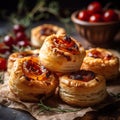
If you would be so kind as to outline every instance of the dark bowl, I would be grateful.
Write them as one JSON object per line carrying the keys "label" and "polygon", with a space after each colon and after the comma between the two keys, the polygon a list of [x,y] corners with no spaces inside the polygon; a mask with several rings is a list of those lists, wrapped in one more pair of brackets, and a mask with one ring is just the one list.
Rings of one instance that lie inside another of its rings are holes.
{"label": "dark bowl", "polygon": [[114,40],[115,37],[120,29],[120,21],[108,22],[100,22],[92,23],[80,20],[77,17],[77,15],[79,11],[76,11],[72,13],[71,18],[72,22],[75,24],[75,27],[79,34],[84,38],[90,43],[94,45],[103,45],[108,43]]}

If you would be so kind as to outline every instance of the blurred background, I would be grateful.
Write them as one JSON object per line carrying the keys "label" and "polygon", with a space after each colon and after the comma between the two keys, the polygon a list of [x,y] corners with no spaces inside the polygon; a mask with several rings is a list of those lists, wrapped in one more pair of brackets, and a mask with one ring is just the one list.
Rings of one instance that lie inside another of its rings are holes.
{"label": "blurred background", "polygon": [[[0,4],[0,20],[4,19],[5,20],[10,20],[14,18],[15,16],[15,18],[20,20],[20,17],[22,17],[22,19],[27,16],[28,18],[28,13],[30,18],[33,21],[39,20],[45,18],[43,19],[48,19],[48,17],[52,17],[54,16],[58,17],[58,16],[63,18],[68,17],[70,17],[71,13],[76,10],[84,8],[91,2],[94,0],[91,0],[58,0],[11,0],[13,1],[7,0],[2,0]],[[120,9],[120,4],[119,0],[96,0],[99,1],[103,6],[103,7],[107,6],[107,7],[116,9]],[[31,11],[31,15],[29,14]],[[46,11],[46,15],[45,13]],[[45,14],[42,14],[43,13]]]}
{"label": "blurred background", "polygon": [[[104,9],[105,8],[110,8],[120,10],[120,4],[119,0],[11,0],[13,1],[7,0],[2,0],[0,4],[0,26],[1,30],[0,31],[0,36],[2,36],[8,32],[12,30],[11,29],[10,25],[13,26],[11,25],[18,24],[22,24],[29,29],[30,29],[34,26],[44,23],[52,23],[65,27],[69,34],[73,35],[74,36],[78,38],[76,39],[81,39],[79,35],[76,33],[75,28],[73,25],[71,19],[71,15],[74,11],[86,8],[88,4],[94,1],[97,1],[101,3]],[[119,38],[119,34],[117,38],[117,39]],[[114,43],[117,44],[118,46],[118,43]],[[5,24],[2,23],[5,22]],[[8,23],[10,24],[9,26]],[[70,24],[70,28],[69,26]],[[115,46],[116,48],[116,45]]]}

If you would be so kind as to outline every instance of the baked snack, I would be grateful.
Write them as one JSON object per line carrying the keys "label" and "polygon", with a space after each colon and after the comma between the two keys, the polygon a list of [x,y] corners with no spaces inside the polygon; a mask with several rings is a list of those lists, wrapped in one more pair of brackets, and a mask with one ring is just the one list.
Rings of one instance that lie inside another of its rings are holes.
{"label": "baked snack", "polygon": [[39,53],[40,59],[41,64],[42,64],[47,68],[52,71],[64,73],[69,72],[80,70],[79,69],[83,61],[83,59],[85,55],[85,51],[81,44],[78,41],[71,37],[64,34],[60,35],[56,35],[54,34],[50,36],[49,36],[45,39],[44,43],[41,48]]}
{"label": "baked snack", "polygon": [[20,100],[28,102],[38,102],[41,98],[45,98],[53,94],[54,94],[55,90],[58,85],[58,80],[56,76],[51,72],[44,67],[45,66],[40,65],[39,58],[34,56],[35,57],[31,56],[30,57],[18,58],[15,62],[13,66],[12,73],[10,74],[9,83],[9,87],[13,94],[14,93]]}
{"label": "baked snack", "polygon": [[47,36],[51,35],[52,34],[65,34],[66,33],[65,29],[56,25],[50,24],[43,24],[41,25],[40,25],[36,27],[31,30],[31,42],[33,46],[37,47],[41,47],[43,43]]}
{"label": "baked snack", "polygon": [[25,57],[30,56],[38,56],[39,54],[39,49],[34,49],[36,50],[30,50],[26,51],[18,52],[13,53],[9,56],[7,64],[7,72],[10,74],[12,68],[14,63],[16,60],[16,59]]}
{"label": "baked snack", "polygon": [[102,75],[108,80],[115,78],[118,75],[119,71],[119,58],[110,52],[109,50],[101,48],[92,48],[88,50],[86,50],[86,57],[84,59],[83,63],[81,67],[81,69],[90,70]]}
{"label": "baked snack", "polygon": [[74,106],[86,107],[95,105],[101,102],[105,99],[107,95],[106,86],[106,82],[104,77],[95,73],[91,71],[90,71],[81,70],[76,72],[68,74],[69,75],[64,75],[59,78],[59,94],[61,99],[68,104]]}

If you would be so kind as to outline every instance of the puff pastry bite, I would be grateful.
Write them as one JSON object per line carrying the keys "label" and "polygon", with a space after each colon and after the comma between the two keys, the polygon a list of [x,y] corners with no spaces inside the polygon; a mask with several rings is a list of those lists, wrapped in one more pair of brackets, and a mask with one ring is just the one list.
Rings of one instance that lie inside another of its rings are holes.
{"label": "puff pastry bite", "polygon": [[86,57],[84,59],[83,63],[81,67],[81,69],[84,69],[93,71],[104,76],[107,80],[115,78],[118,75],[119,71],[119,58],[111,53],[111,52],[106,49],[100,48],[90,48],[92,49],[86,50]]}
{"label": "puff pastry bite", "polygon": [[59,78],[59,94],[62,100],[68,104],[74,106],[86,107],[95,105],[99,103],[105,99],[107,95],[106,86],[105,78],[102,76],[95,73],[91,71],[90,71],[81,70],[76,72],[68,74],[69,75],[64,75]]}
{"label": "puff pastry bite", "polygon": [[58,81],[56,77],[53,73],[49,71],[43,66],[39,64],[39,59],[40,58],[31,56],[32,57],[26,57],[17,59],[14,64],[13,67],[11,75],[10,73],[9,83],[9,87],[13,94],[14,93],[20,100],[28,102],[36,102],[40,100],[40,98],[45,98],[53,94],[55,90],[58,85]]}
{"label": "puff pastry bite", "polygon": [[7,64],[7,72],[10,74],[12,68],[14,63],[16,60],[16,59],[25,57],[30,56],[38,56],[39,54],[39,49],[34,49],[36,50],[30,50],[26,51],[18,52],[13,53],[9,56]]}
{"label": "puff pastry bite", "polygon": [[39,57],[40,55],[40,60],[41,64],[42,64],[50,70],[53,71],[63,73],[75,71],[79,70],[80,67],[83,61],[83,59],[85,55],[85,51],[81,44],[78,41],[71,37],[64,34],[65,35],[57,35],[53,34],[53,35],[47,37],[43,45],[40,50]]}
{"label": "puff pastry bite", "polygon": [[51,24],[45,24],[38,26],[32,29],[31,32],[31,42],[33,46],[37,47],[41,47],[46,37],[52,34],[65,34],[66,32],[64,28]]}

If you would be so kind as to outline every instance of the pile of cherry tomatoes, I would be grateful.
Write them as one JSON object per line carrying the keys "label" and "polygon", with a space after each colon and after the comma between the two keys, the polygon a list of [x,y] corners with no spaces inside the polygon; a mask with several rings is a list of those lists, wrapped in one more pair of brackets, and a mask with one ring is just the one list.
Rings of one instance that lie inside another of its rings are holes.
{"label": "pile of cherry tomatoes", "polygon": [[14,51],[14,47],[18,47],[19,48],[24,47],[31,46],[30,43],[30,41],[26,33],[26,29],[25,26],[24,26],[20,24],[17,24],[13,26],[13,30],[12,33],[14,34],[8,34],[2,38],[2,42],[0,42],[0,71],[5,71],[7,68],[7,58],[3,56],[8,56]]}
{"label": "pile of cherry tomatoes", "polygon": [[119,16],[118,15],[115,11],[116,10],[110,9],[104,10],[100,2],[94,1],[95,2],[91,2],[90,5],[89,3],[86,9],[79,11],[78,15],[77,16],[78,19],[81,20],[89,22],[105,22],[118,21],[119,20]]}

